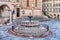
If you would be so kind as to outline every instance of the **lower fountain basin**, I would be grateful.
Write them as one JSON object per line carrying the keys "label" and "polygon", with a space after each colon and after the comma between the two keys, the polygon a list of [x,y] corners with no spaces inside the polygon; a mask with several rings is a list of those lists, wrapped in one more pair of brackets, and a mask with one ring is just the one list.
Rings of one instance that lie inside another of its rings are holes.
{"label": "lower fountain basin", "polygon": [[31,22],[27,20],[25,21],[21,21],[21,24],[19,25],[15,28],[14,29],[13,31],[17,33],[27,34],[30,35],[35,35],[33,36],[40,35],[38,36],[43,35],[49,31],[49,30],[48,26],[42,25],[41,25],[39,21],[32,20]]}
{"label": "lower fountain basin", "polygon": [[41,26],[37,27],[26,27],[18,26],[20,27],[16,27],[14,30],[14,32],[19,33],[31,35],[37,36],[37,35],[41,36],[39,35],[43,35],[48,32],[47,29],[47,28]]}

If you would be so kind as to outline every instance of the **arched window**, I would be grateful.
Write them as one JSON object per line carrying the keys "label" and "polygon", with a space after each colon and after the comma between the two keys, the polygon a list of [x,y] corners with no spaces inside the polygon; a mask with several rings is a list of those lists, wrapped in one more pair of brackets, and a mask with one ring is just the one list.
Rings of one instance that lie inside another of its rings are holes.
{"label": "arched window", "polygon": [[35,7],[37,7],[37,0],[35,0]]}
{"label": "arched window", "polygon": [[27,0],[27,7],[29,7],[29,0]]}

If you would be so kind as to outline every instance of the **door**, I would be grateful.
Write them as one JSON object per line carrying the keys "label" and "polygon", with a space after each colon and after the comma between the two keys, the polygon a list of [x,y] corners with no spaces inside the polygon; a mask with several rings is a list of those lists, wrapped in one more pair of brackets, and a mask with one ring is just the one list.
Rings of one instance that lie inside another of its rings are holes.
{"label": "door", "polygon": [[17,17],[20,17],[20,8],[18,8],[16,9],[17,13]]}

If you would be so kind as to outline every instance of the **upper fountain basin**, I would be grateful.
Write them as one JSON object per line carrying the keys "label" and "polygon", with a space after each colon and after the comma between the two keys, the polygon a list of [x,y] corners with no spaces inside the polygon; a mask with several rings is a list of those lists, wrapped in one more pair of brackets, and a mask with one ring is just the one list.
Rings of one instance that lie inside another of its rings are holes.
{"label": "upper fountain basin", "polygon": [[26,21],[21,21],[21,26],[28,27],[33,27],[41,25],[40,24],[40,22],[39,21],[33,20],[31,22],[28,20],[24,20]]}

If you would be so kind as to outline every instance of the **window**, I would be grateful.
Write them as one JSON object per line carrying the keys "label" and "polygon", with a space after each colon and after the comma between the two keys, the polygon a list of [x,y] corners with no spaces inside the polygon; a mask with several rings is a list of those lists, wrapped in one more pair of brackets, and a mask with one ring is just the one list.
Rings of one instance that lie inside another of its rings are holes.
{"label": "window", "polygon": [[60,4],[59,5],[60,7]]}
{"label": "window", "polygon": [[51,1],[53,0],[49,0]]}
{"label": "window", "polygon": [[55,7],[55,4],[52,5]]}
{"label": "window", "polygon": [[47,4],[47,7],[49,7],[49,4]]}
{"label": "window", "polygon": [[56,6],[59,6],[57,3]]}
{"label": "window", "polygon": [[29,7],[29,0],[27,0],[27,7]]}
{"label": "window", "polygon": [[49,12],[49,9],[47,9],[47,12]]}
{"label": "window", "polygon": [[35,7],[37,7],[37,0],[35,0]]}
{"label": "window", "polygon": [[58,4],[53,4],[54,7],[58,7],[60,5]]}
{"label": "window", "polygon": [[41,6],[46,7],[47,5],[45,3]]}
{"label": "window", "polygon": [[58,8],[54,8],[53,11],[55,12],[59,12],[59,9]]}
{"label": "window", "polygon": [[55,1],[60,1],[58,0],[52,0]]}
{"label": "window", "polygon": [[59,11],[60,13],[60,8]]}
{"label": "window", "polygon": [[52,4],[50,2],[49,7],[52,7]]}
{"label": "window", "polygon": [[10,2],[10,0],[6,0],[9,2]]}
{"label": "window", "polygon": [[52,12],[52,8],[51,9],[50,7],[49,12]]}
{"label": "window", "polygon": [[16,0],[16,2],[19,2],[19,0]]}

